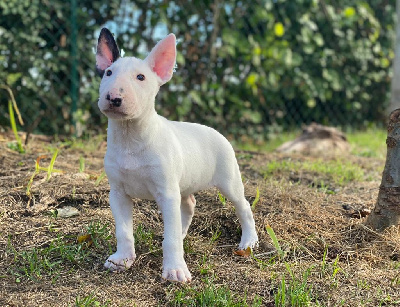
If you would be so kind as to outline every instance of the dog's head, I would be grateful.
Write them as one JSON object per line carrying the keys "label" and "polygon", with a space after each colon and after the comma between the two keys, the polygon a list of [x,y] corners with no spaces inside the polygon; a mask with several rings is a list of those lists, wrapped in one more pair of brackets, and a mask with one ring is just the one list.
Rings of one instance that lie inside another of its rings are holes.
{"label": "dog's head", "polygon": [[120,58],[120,52],[111,32],[104,27],[101,31],[98,41],[96,57],[96,67],[97,71],[102,78],[99,93],[100,95],[98,105],[101,112],[105,114],[108,118],[121,120],[130,119],[137,119],[144,115],[148,111],[154,108],[154,100],[160,86],[171,79],[175,65],[176,57],[176,40],[174,34],[170,34],[158,43],[152,50],[145,60],[143,60],[132,57]]}

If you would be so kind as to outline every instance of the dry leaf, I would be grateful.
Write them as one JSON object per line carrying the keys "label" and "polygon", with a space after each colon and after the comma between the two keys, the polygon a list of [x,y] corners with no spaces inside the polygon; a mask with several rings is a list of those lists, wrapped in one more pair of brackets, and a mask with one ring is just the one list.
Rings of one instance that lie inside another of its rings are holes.
{"label": "dry leaf", "polygon": [[234,255],[235,254],[239,256],[247,258],[248,257],[251,255],[251,248],[249,247],[248,246],[246,250],[240,250],[234,251]]}
{"label": "dry leaf", "polygon": [[78,243],[82,244],[82,243],[86,242],[87,243],[87,247],[90,247],[88,246],[92,245],[93,241],[91,235],[92,234],[86,234],[84,235],[78,236],[77,239]]}
{"label": "dry leaf", "polygon": [[371,210],[366,208],[363,208],[359,210],[355,210],[355,211],[351,213],[351,217],[356,218],[363,218],[367,216],[371,213]]}

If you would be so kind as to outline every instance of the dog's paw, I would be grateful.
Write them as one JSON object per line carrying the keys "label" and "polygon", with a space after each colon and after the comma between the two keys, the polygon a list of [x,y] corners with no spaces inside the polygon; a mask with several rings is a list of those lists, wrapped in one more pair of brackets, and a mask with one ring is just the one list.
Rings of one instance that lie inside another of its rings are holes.
{"label": "dog's paw", "polygon": [[106,268],[114,272],[118,272],[123,271],[129,269],[132,265],[136,257],[135,253],[134,253],[130,255],[123,255],[117,252],[116,252],[108,258],[104,265],[105,267]]}
{"label": "dog's paw", "polygon": [[163,269],[162,278],[169,281],[176,282],[180,282],[184,283],[186,282],[190,282],[192,278],[186,264],[180,266],[176,266],[175,268],[165,268]]}
{"label": "dog's paw", "polygon": [[241,241],[239,245],[239,250],[245,250],[249,247],[252,249],[258,247],[259,241],[258,242],[258,237],[256,233],[248,235],[243,235],[241,239]]}

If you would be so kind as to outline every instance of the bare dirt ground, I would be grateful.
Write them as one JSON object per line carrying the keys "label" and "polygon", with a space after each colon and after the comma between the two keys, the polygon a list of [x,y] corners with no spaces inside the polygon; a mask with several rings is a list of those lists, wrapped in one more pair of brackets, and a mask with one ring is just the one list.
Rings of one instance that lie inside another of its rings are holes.
{"label": "bare dirt ground", "polygon": [[[400,302],[400,228],[392,228],[383,233],[377,233],[364,226],[366,208],[371,210],[377,197],[384,161],[380,159],[349,156],[342,158],[363,170],[363,178],[338,185],[329,175],[312,171],[277,171],[264,179],[266,165],[272,161],[313,161],[321,158],[271,153],[236,152],[241,167],[247,198],[253,203],[257,187],[260,192],[260,199],[255,206],[254,213],[261,246],[249,257],[240,257],[234,253],[240,240],[240,227],[232,206],[228,201],[223,206],[216,190],[203,191],[196,195],[197,202],[196,213],[185,242],[186,260],[194,278],[188,286],[161,281],[162,252],[161,247],[163,229],[162,220],[155,204],[148,201],[134,200],[134,227],[138,257],[132,268],[123,273],[115,274],[104,270],[103,264],[111,251],[115,250],[114,223],[108,204],[108,183],[106,177],[100,181],[106,144],[102,137],[88,142],[62,142],[39,136],[32,136],[24,154],[20,154],[6,146],[12,139],[11,135],[2,133],[0,140],[0,306],[154,306],[195,305],[191,299],[206,289],[221,289],[231,294],[237,306],[250,305],[275,306],[277,293],[282,289],[282,278],[287,288],[304,292],[309,296],[304,306],[398,306]],[[54,167],[64,172],[53,173],[47,181],[47,171],[41,170],[33,179],[29,194],[26,189],[35,169],[35,160],[44,154],[49,157],[40,159],[40,167],[47,168],[55,148],[60,149]],[[266,230],[267,224],[273,228],[286,256],[280,258]],[[79,215],[67,218],[57,216],[56,210],[70,205],[78,210]],[[338,158],[323,158],[327,161]]]}

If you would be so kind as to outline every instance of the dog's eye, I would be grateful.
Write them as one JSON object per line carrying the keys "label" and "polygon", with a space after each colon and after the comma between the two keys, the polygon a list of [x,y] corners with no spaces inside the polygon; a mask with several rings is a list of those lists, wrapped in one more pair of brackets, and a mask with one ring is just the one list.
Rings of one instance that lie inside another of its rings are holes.
{"label": "dog's eye", "polygon": [[109,69],[106,73],[107,76],[111,76],[112,75],[112,71],[110,70]]}
{"label": "dog's eye", "polygon": [[144,81],[145,80],[145,76],[143,74],[139,74],[138,76],[137,74],[137,79],[141,81]]}

